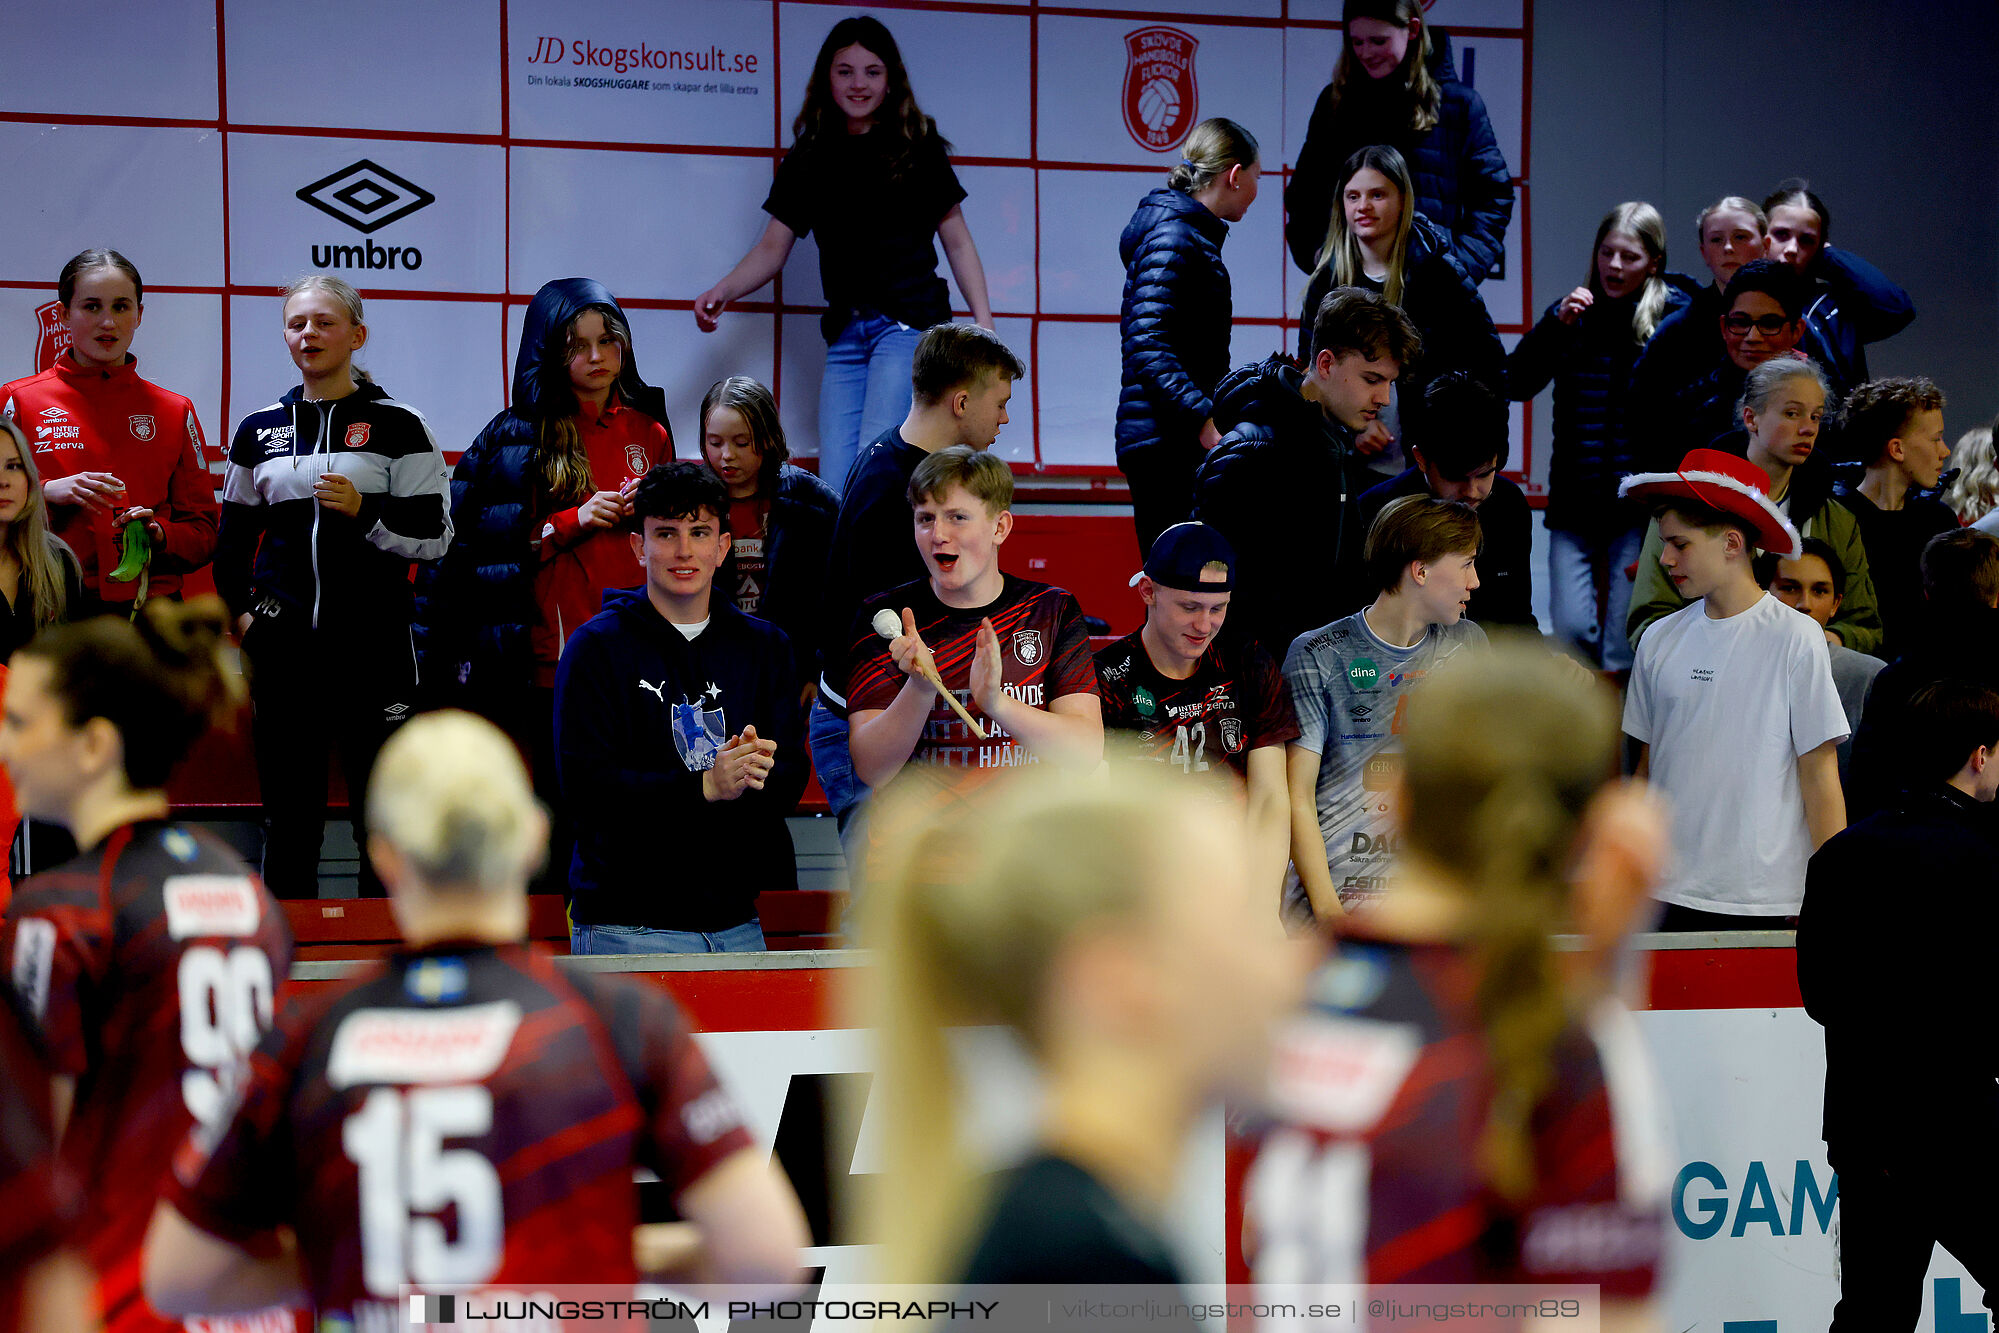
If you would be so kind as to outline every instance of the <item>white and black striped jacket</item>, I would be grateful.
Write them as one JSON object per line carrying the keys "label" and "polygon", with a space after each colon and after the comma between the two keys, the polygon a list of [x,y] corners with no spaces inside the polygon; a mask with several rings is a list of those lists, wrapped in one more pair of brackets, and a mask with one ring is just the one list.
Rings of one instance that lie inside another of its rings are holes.
{"label": "white and black striped jacket", "polygon": [[[245,417],[232,439],[224,480],[221,530],[214,568],[217,587],[236,614],[254,610],[260,618],[291,618],[316,628],[408,630],[412,614],[410,562],[437,560],[450,544],[449,475],[443,456],[423,414],[366,381],[351,395],[331,400],[307,400],[297,385],[278,402]],[[323,507],[315,499],[315,481],[327,471],[346,475],[362,495],[362,508],[355,518]]]}

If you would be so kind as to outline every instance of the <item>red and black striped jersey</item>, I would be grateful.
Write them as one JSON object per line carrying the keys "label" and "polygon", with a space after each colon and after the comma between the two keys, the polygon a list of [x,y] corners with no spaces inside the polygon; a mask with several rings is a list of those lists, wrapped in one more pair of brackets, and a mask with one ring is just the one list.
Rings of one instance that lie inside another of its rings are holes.
{"label": "red and black striped jersey", "polygon": [[1301,733],[1283,677],[1268,654],[1254,642],[1232,643],[1217,637],[1199,659],[1192,675],[1181,681],[1166,676],[1155,667],[1142,640],[1142,631],[1135,631],[1105,648],[1095,659],[1102,688],[1105,729],[1124,732],[1129,757],[1172,765],[1184,774],[1204,773],[1225,763],[1244,777],[1250,750],[1283,746]]}
{"label": "red and black striped jersey", "polygon": [[1349,937],[1313,979],[1309,1007],[1280,1034],[1269,1094],[1273,1121],[1236,1124],[1231,1152],[1241,1176],[1243,1254],[1252,1280],[1265,1283],[1461,1283],[1600,1284],[1605,1297],[1637,1297],[1653,1290],[1663,1239],[1672,1165],[1665,1146],[1660,1100],[1631,1015],[1616,1007],[1566,1028],[1550,1053],[1549,1081],[1530,1118],[1536,1185],[1524,1200],[1503,1199],[1483,1178],[1480,1145],[1493,1095],[1492,1066],[1476,1009],[1476,970],[1469,952],[1453,945],[1412,945]]}
{"label": "red and black striped jersey", "polygon": [[28,1269],[64,1244],[75,1216],[76,1200],[67,1175],[58,1164],[52,1115],[50,1070],[10,1004],[0,998],[0,1331],[20,1328],[21,1283]]}
{"label": "red and black striped jersey", "polygon": [[246,1241],[282,1224],[293,1227],[319,1316],[380,1317],[376,1302],[396,1303],[399,1286],[636,1282],[631,1235],[640,1218],[634,1167],[653,1171],[676,1197],[750,1140],[739,1108],[717,1081],[671,998],[635,983],[561,968],[538,946],[453,944],[399,953],[350,982],[290,1007],[253,1059],[238,1109],[217,1134],[196,1130],[175,1160],[168,1196],[189,1220],[218,1236]]}
{"label": "red and black striped jersey", "polygon": [[968,682],[981,622],[989,617],[997,634],[1005,694],[1045,710],[1057,697],[1099,693],[1086,622],[1074,597],[1064,590],[1006,575],[1000,597],[986,606],[967,609],[946,606],[936,598],[926,578],[867,600],[855,620],[846,664],[837,671],[830,663],[825,679],[845,682],[846,695],[837,701],[847,714],[889,708],[908,677],[895,666],[888,644],[872,627],[872,618],[879,609],[912,609],[920,636],[931,651],[941,678],[988,734],[987,741],[976,740],[942,698],[937,698],[904,773],[924,778],[962,796],[1009,769],[1038,759],[984,715],[972,698]]}
{"label": "red and black striped jersey", "polygon": [[76,1079],[75,1100],[62,1141],[62,1155],[84,1195],[78,1236],[97,1273],[107,1328],[115,1333],[172,1328],[144,1306],[139,1279],[140,1248],[173,1151],[194,1123],[222,1115],[237,1068],[271,1026],[275,997],[289,967],[292,943],[283,911],[231,848],[207,833],[156,820],[121,826],[74,860],[24,881],[9,905],[0,945],[22,1004],[37,1025],[55,1073]]}

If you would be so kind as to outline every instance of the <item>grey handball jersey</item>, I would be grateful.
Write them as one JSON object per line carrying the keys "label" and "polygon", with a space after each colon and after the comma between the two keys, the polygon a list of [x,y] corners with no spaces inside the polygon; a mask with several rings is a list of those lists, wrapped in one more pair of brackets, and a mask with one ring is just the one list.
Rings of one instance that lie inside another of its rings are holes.
{"label": "grey handball jersey", "polygon": [[[1384,890],[1394,851],[1395,812],[1390,808],[1389,789],[1397,767],[1406,697],[1411,686],[1464,649],[1485,647],[1488,638],[1480,627],[1466,619],[1448,627],[1432,625],[1414,646],[1405,648],[1386,643],[1369,628],[1362,612],[1297,637],[1287,653],[1283,670],[1301,732],[1294,744],[1321,756],[1316,788],[1316,807],[1332,880],[1344,908],[1355,911]],[[1306,921],[1313,915],[1295,868],[1287,876],[1284,911],[1287,921]]]}

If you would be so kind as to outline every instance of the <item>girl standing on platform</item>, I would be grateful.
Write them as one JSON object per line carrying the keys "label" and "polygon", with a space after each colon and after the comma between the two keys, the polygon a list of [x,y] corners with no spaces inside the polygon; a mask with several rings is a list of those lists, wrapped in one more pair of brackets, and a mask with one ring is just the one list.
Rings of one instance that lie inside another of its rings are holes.
{"label": "girl standing on platform", "polygon": [[293,281],[282,298],[283,335],[302,382],[237,427],[225,472],[222,535],[215,566],[217,586],[243,627],[243,647],[250,667],[254,741],[266,830],[264,879],[278,897],[316,897],[328,795],[328,750],[338,747],[361,857],[359,879],[364,896],[382,895],[358,828],[370,773],[381,745],[419,702],[410,582],[412,563],[441,557],[451,541],[445,461],[422,413],[391,396],[352,361],[368,339],[361,297],[346,281],[320,273]]}
{"label": "girl standing on platform", "polygon": [[826,311],[820,325],[829,347],[819,397],[819,476],[837,495],[860,448],[905,419],[911,403],[911,363],[923,330],[951,318],[948,290],[936,273],[935,242],[939,240],[975,323],[993,328],[984,271],[959,204],[966,197],[947,156],[949,145],[917,104],[898,47],[885,26],[872,16],[853,16],[836,22],[819,51],[788,150],[763,206],[771,218],[758,242],[728,275],[694,300],[697,324],[711,333],[726,305],[759,289],[781,272],[797,238],[817,230]]}
{"label": "girl standing on platform", "polygon": [[428,695],[480,713],[506,730],[529,757],[538,795],[553,812],[550,853],[536,892],[565,891],[573,840],[557,800],[553,732],[554,676],[567,637],[600,610],[604,592],[643,581],[624,528],[638,482],[652,467],[675,457],[663,392],[640,379],[628,319],[608,288],[592,278],[562,278],[543,285],[526,311],[514,371],[511,405],[493,418],[462,456],[450,475],[454,540],[444,559],[419,582],[419,645]]}
{"label": "girl standing on platform", "polygon": [[1285,198],[1287,243],[1300,269],[1311,273],[1330,218],[1338,212],[1340,196],[1335,177],[1352,153],[1371,144],[1392,145],[1404,156],[1417,183],[1410,206],[1443,229],[1449,239],[1447,251],[1475,286],[1483,282],[1504,257],[1504,235],[1514,207],[1513,183],[1481,96],[1468,83],[1457,78],[1448,39],[1428,26],[1421,0],[1345,0],[1342,19],[1343,48],[1332,79],[1315,104]]}
{"label": "girl standing on platform", "polygon": [[[88,249],[71,258],[60,273],[57,289],[70,342],[50,369],[0,388],[0,413],[32,435],[52,529],[78,557],[86,599],[72,617],[108,608],[131,616],[146,596],[175,596],[184,577],[208,564],[216,547],[218,510],[198,416],[189,399],[141,379],[129,349],[143,316],[143,283],[136,265],[113,249]],[[149,551],[142,576],[121,577],[127,526],[142,522]]]}
{"label": "girl standing on platform", "polygon": [[1645,530],[1645,514],[1617,497],[1618,482],[1640,467],[1627,421],[1633,369],[1647,342],[1666,316],[1686,306],[1691,294],[1667,277],[1665,223],[1655,208],[1644,202],[1626,202],[1605,215],[1597,231],[1587,282],[1553,304],[1506,360],[1506,396],[1525,402],[1554,381],[1554,426],[1546,519],[1550,535],[1549,582],[1555,631],[1609,671],[1629,671],[1633,654],[1623,632],[1633,584],[1625,572],[1635,563]]}
{"label": "girl standing on platform", "polygon": [[1141,557],[1161,531],[1190,517],[1194,475],[1205,452],[1220,442],[1213,415],[1216,390],[1229,369],[1232,299],[1230,276],[1220,253],[1231,223],[1240,222],[1257,196],[1260,174],[1256,139],[1233,121],[1215,118],[1195,126],[1165,187],[1152,190],[1140,201],[1119,242],[1126,275],[1121,313],[1122,375],[1115,434],[1118,465],[1131,489]]}

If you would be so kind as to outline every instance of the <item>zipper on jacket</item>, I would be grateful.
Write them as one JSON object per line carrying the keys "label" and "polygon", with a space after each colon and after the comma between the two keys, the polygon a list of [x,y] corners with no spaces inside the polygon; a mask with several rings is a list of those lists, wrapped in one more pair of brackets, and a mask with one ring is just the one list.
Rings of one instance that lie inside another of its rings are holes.
{"label": "zipper on jacket", "polygon": [[[323,506],[319,504],[315,483],[315,492],[312,498],[313,512],[310,543],[313,586],[310,627],[315,630],[319,627],[321,584],[319,565],[319,526]],[[320,433],[314,448],[315,458],[324,453],[330,463],[331,457],[327,444],[331,433],[331,422],[334,400],[320,402]]]}

